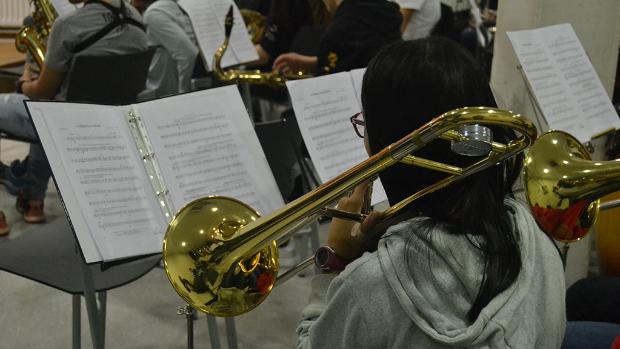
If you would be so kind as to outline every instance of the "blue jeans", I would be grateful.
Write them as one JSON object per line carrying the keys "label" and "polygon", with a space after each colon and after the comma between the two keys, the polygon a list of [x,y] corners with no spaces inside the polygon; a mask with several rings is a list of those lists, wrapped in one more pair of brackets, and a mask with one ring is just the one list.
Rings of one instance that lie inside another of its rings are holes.
{"label": "blue jeans", "polygon": [[13,93],[0,94],[0,130],[19,137],[25,138],[34,142],[30,145],[29,154],[27,162],[27,170],[23,177],[28,183],[24,188],[24,199],[44,199],[51,173],[50,167],[44,152],[40,144],[32,123],[25,108],[23,101],[27,99],[25,95]]}
{"label": "blue jeans", "polygon": [[569,321],[568,320],[564,339],[561,349],[581,349],[585,348],[592,349],[610,349],[614,340],[620,333],[620,325],[611,323],[584,321]]}

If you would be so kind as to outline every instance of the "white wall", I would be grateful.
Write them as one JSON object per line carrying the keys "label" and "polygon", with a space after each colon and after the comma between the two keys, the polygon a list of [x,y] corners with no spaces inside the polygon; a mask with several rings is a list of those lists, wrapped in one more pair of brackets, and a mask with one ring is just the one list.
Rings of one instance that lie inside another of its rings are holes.
{"label": "white wall", "polygon": [[[518,67],[517,59],[506,35],[506,31],[529,29],[567,22],[572,24],[604,86],[610,95],[613,89],[620,42],[620,1],[616,0],[504,0],[499,2],[498,17],[491,82],[500,107],[512,110],[532,119],[536,117],[533,105]],[[590,237],[571,245],[566,273],[567,286],[586,276],[588,267]]]}

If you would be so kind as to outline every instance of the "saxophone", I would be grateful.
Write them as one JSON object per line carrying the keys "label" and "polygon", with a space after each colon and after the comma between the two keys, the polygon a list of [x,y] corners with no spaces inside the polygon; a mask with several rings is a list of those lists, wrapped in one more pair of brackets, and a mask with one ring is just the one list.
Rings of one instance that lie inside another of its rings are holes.
{"label": "saxophone", "polygon": [[31,24],[25,24],[18,33],[15,40],[15,46],[18,51],[23,53],[30,52],[40,70],[42,68],[46,50],[46,42],[51,30],[52,24],[58,16],[55,10],[49,0],[30,0],[35,9],[32,14],[33,20]]}
{"label": "saxophone", "polygon": [[293,74],[284,74],[276,71],[266,72],[262,72],[259,70],[250,70],[246,71],[242,70],[231,69],[224,71],[221,66],[222,59],[228,47],[233,25],[233,7],[231,6],[227,14],[225,21],[225,39],[221,46],[215,51],[213,62],[213,71],[217,79],[221,81],[231,81],[244,82],[249,84],[264,85],[274,88],[280,88],[285,86],[286,81],[290,80],[305,79],[313,76],[302,72],[297,72]]}

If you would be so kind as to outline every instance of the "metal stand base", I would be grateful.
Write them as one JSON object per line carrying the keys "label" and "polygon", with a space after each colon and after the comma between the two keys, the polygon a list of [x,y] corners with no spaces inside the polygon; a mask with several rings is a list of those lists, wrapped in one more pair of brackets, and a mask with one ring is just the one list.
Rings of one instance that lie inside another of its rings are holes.
{"label": "metal stand base", "polygon": [[[187,329],[187,349],[194,349],[194,321],[197,317],[196,312],[190,305],[185,305],[185,306],[177,308],[177,315],[184,315],[186,319]],[[221,345],[216,317],[209,315],[206,316],[208,330],[210,339],[211,349],[220,349]],[[237,349],[237,339],[234,318],[225,318],[227,340],[229,349]]]}

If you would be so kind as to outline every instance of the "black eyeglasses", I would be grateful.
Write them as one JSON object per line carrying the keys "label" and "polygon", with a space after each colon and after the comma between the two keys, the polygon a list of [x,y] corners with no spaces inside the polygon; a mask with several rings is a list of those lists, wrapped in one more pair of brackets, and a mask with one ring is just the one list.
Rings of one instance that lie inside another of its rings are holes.
{"label": "black eyeglasses", "polygon": [[363,116],[363,112],[359,112],[351,117],[350,116],[350,121],[356,133],[360,138],[364,138],[365,128],[365,122]]}

